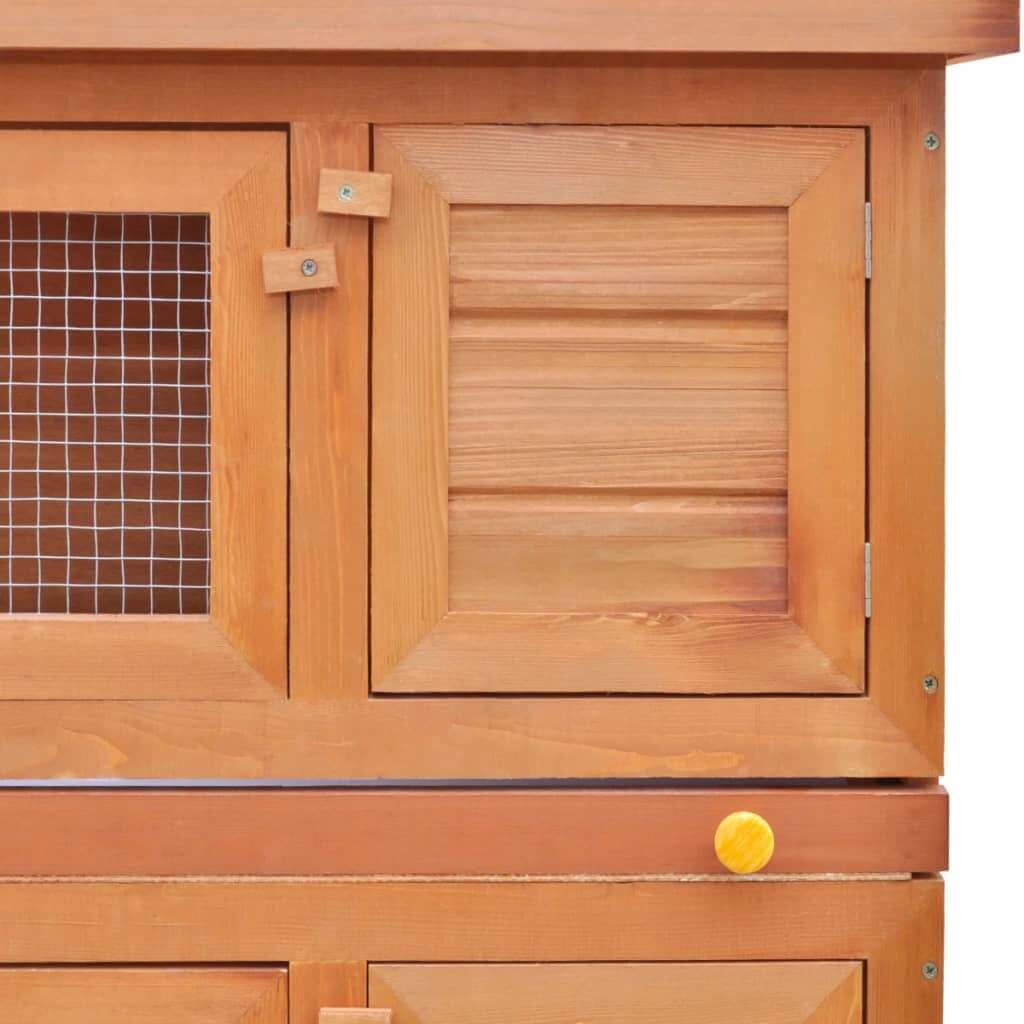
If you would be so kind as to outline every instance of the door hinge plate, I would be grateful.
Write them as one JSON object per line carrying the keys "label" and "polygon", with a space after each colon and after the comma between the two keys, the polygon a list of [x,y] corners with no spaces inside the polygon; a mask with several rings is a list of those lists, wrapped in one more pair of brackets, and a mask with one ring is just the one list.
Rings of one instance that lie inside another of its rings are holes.
{"label": "door hinge plate", "polygon": [[865,276],[868,280],[872,279],[873,273],[873,210],[871,202],[865,202]]}
{"label": "door hinge plate", "polygon": [[866,541],[864,552],[864,568],[865,618],[870,619],[872,615],[872,560],[871,543]]}

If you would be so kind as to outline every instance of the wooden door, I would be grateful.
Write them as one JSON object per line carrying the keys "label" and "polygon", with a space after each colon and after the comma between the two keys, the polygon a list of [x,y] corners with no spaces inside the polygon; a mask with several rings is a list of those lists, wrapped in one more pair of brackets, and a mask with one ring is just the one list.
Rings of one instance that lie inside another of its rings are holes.
{"label": "wooden door", "polygon": [[286,236],[286,142],[280,132],[57,131],[15,130],[0,133],[0,459],[0,697],[8,699],[242,699],[283,695],[286,688],[287,325],[285,299],[264,295],[259,261],[264,250],[283,246]]}
{"label": "wooden door", "polygon": [[0,969],[0,1006],[5,1024],[111,1024],[114,1020],[130,1024],[288,1024],[286,969],[241,968],[196,968],[45,967]]}
{"label": "wooden door", "polygon": [[475,1024],[484,1020],[498,1024],[605,1024],[845,1024],[862,1021],[862,968],[858,962],[634,964],[372,965],[369,970],[369,1006],[393,1009],[393,1024]]}
{"label": "wooden door", "polygon": [[865,139],[862,130],[793,128],[427,127],[382,127],[374,132],[375,168],[395,176],[392,215],[373,234],[371,660],[374,692],[549,693],[861,693],[865,687]]}

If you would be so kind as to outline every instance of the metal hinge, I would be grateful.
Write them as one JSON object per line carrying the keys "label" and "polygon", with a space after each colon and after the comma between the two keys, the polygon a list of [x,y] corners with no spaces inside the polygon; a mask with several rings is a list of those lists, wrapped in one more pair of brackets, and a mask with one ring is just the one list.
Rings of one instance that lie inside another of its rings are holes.
{"label": "metal hinge", "polygon": [[868,280],[872,279],[873,273],[873,211],[871,202],[865,202],[865,276]]}
{"label": "metal hinge", "polygon": [[870,619],[872,615],[872,564],[871,543],[866,541],[864,551],[864,582],[865,604],[865,618]]}

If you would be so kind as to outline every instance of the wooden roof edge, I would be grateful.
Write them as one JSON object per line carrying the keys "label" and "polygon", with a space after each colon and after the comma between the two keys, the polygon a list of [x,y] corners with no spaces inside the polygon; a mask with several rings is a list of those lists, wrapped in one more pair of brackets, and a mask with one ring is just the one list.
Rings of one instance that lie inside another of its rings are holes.
{"label": "wooden roof edge", "polygon": [[171,4],[159,0],[8,0],[0,26],[0,51],[101,51],[258,52],[547,53],[906,55],[936,55],[951,60],[1016,52],[1020,47],[1020,0],[887,0],[883,5],[866,0],[717,0],[649,0],[639,10],[633,0],[519,0],[424,2],[417,0],[187,0]]}

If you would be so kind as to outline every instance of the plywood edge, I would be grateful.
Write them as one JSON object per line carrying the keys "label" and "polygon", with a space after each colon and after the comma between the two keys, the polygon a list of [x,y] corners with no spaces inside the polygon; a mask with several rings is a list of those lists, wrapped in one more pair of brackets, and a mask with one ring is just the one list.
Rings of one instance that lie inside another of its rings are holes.
{"label": "plywood edge", "polygon": [[250,0],[228,0],[191,11],[186,19],[179,8],[151,0],[139,0],[128,18],[116,0],[100,0],[85,7],[76,0],[22,0],[5,14],[0,50],[87,50],[274,51],[533,52],[706,53],[930,54],[953,55],[1011,52],[1018,48],[1019,7],[1016,0],[891,0],[883,12],[858,0],[836,0],[824,6],[815,0],[791,0],[766,6],[761,0],[733,0],[728,5],[654,0],[640,19],[628,0],[581,0],[569,5],[553,5],[545,0],[507,0],[499,4],[471,3],[458,5],[456,14],[440,17],[435,6],[409,4],[400,0],[352,0],[340,6],[305,0],[254,3]]}
{"label": "plywood edge", "polygon": [[713,836],[719,820],[735,810],[753,810],[770,822],[776,835],[776,853],[764,872],[779,876],[933,873],[948,867],[948,797],[939,785],[693,788],[646,791],[627,790],[357,790],[240,791],[0,790],[0,829],[14,839],[0,848],[0,876],[414,876],[726,876],[714,853]]}

